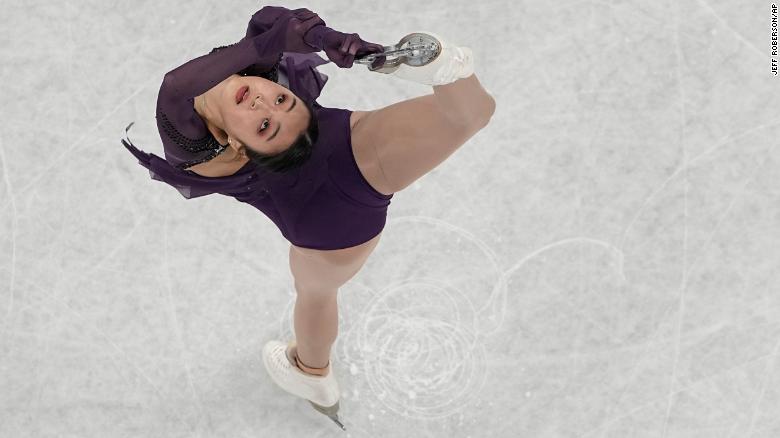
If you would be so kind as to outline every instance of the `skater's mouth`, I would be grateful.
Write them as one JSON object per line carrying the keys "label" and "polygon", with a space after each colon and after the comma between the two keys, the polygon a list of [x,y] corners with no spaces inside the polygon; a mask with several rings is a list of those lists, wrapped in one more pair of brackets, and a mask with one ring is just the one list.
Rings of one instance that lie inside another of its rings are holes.
{"label": "skater's mouth", "polygon": [[247,86],[243,86],[238,89],[235,96],[236,102],[236,104],[239,104],[244,101],[247,96],[249,91],[249,87]]}

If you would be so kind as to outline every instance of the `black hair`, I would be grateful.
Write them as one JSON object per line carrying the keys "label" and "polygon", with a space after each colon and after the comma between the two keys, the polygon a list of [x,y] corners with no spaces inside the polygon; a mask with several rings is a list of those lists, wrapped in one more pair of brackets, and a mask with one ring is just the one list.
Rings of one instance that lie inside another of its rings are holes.
{"label": "black hair", "polygon": [[304,99],[298,99],[306,105],[310,114],[310,119],[307,127],[285,151],[275,154],[266,154],[255,151],[245,145],[245,152],[251,161],[260,167],[264,168],[273,172],[286,172],[302,165],[309,159],[311,155],[319,134],[318,122],[312,105]]}

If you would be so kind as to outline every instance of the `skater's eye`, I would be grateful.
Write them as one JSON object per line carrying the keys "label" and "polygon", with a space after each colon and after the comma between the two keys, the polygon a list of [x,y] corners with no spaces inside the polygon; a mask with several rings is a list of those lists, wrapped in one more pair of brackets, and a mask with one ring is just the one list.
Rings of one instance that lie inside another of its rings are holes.
{"label": "skater's eye", "polygon": [[[276,128],[274,132],[264,140],[267,142],[269,142],[275,138],[278,134],[281,129],[282,125],[281,123],[276,123]],[[261,127],[259,134],[263,131],[270,127],[270,120],[264,118],[263,124]],[[293,96],[291,105],[284,112],[291,112],[296,105],[297,99]],[[281,94],[282,102],[286,100],[286,96],[282,95]]]}
{"label": "skater's eye", "polygon": [[[268,128],[270,124],[270,120],[266,118],[261,126],[259,131],[257,132],[261,132]],[[282,94],[277,97],[276,102],[277,105],[280,104],[286,100],[286,96]]]}
{"label": "skater's eye", "polygon": [[259,132],[265,131],[270,123],[269,119],[265,118],[267,119],[264,119],[263,124],[262,124]]}

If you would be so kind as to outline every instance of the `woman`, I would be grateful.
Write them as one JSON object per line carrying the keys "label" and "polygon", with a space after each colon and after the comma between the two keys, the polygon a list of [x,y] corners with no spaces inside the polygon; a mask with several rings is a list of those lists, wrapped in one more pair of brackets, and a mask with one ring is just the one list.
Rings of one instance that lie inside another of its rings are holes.
{"label": "woman", "polygon": [[[383,51],[382,45],[365,42],[356,34],[346,34],[328,28],[316,14],[306,9],[289,10],[282,7],[265,7],[252,16],[244,39],[185,63],[166,74],[158,94],[157,123],[165,150],[165,159],[139,150],[128,140],[122,142],[157,179],[175,187],[188,199],[216,192],[258,208],[273,221],[290,243],[289,261],[297,296],[294,313],[295,340],[287,344],[274,340],[263,348],[263,361],[273,380],[288,392],[307,399],[318,410],[338,422],[339,387],[330,370],[330,348],[337,335],[337,290],[358,272],[379,241],[392,195],[433,169],[487,124],[494,111],[495,103],[473,74],[473,60],[469,48],[451,46],[435,35],[442,48],[436,60],[417,68],[404,64],[392,72],[394,76],[433,86],[433,93],[369,112],[321,107],[316,101],[328,78],[316,70],[316,66],[327,62],[312,52],[324,50],[329,60],[342,68],[350,68],[358,57]],[[386,60],[380,56],[369,69],[373,71]]]}

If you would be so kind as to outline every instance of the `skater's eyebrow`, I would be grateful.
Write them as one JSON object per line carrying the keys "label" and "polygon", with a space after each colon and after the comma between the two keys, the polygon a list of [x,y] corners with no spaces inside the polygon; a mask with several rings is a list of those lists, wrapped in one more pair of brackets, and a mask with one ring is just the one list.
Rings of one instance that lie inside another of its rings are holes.
{"label": "skater's eyebrow", "polygon": [[276,136],[280,129],[281,125],[280,122],[277,126],[277,128],[273,134],[265,141],[269,142],[270,141]]}
{"label": "skater's eyebrow", "polygon": [[[267,141],[271,141],[276,136],[279,131],[281,127],[281,123],[277,124],[277,128],[273,134],[267,139]],[[289,112],[295,107],[297,100],[294,96],[293,101],[290,107],[286,112]]]}

